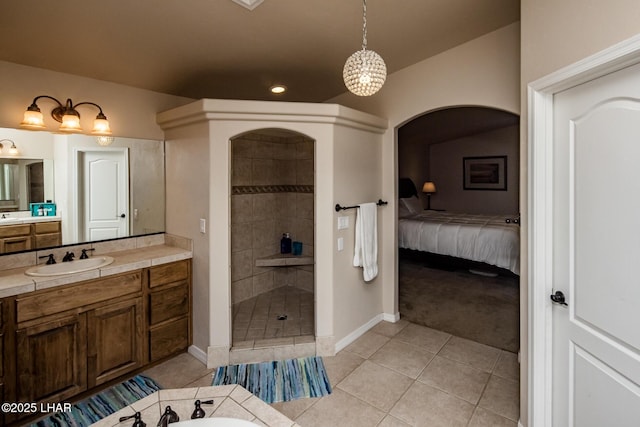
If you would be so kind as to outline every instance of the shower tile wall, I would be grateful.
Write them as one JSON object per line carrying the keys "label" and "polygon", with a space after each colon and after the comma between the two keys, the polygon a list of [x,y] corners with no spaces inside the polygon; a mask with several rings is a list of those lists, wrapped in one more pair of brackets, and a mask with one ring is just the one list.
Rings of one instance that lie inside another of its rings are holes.
{"label": "shower tile wall", "polygon": [[314,223],[314,196],[313,192],[314,176],[314,142],[298,135],[288,137],[257,133],[251,133],[232,140],[231,205],[231,250],[232,304],[240,302],[282,286],[293,286],[313,292],[314,286],[313,266],[287,267],[255,267],[255,259],[280,253],[280,240],[283,233],[289,232],[293,240],[303,242],[303,255],[313,255]]}

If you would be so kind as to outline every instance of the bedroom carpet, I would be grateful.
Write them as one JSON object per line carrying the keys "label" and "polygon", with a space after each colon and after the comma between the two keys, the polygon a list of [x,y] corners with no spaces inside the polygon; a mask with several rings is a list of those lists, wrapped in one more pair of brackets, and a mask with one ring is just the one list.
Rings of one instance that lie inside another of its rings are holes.
{"label": "bedroom carpet", "polygon": [[516,353],[519,348],[519,280],[517,276],[500,275],[496,277],[487,277],[473,274],[463,269],[441,269],[419,260],[405,258],[401,256],[399,272],[399,305],[401,318],[412,322],[488,345]]}

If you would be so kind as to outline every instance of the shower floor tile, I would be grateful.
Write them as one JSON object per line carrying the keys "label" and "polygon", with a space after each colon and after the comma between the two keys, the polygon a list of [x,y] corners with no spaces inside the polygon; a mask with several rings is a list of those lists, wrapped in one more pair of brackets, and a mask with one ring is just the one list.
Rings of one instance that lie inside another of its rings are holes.
{"label": "shower floor tile", "polygon": [[284,286],[232,305],[233,319],[232,323],[233,331],[232,339],[234,347],[237,343],[245,341],[294,337],[314,334],[314,293],[291,286]]}

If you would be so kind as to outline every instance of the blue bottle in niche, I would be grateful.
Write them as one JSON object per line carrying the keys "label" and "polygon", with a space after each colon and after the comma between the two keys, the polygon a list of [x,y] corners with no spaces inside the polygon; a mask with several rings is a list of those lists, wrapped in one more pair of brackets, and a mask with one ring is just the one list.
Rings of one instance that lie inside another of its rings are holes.
{"label": "blue bottle in niche", "polygon": [[291,253],[292,247],[292,241],[289,233],[283,233],[283,236],[281,240],[280,245],[281,254],[286,254]]}

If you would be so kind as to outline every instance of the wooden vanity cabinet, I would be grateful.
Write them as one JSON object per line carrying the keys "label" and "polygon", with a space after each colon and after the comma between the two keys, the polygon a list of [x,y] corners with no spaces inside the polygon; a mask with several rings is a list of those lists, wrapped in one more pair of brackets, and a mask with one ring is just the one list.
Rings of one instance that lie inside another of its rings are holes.
{"label": "wooden vanity cabinet", "polygon": [[142,297],[139,297],[92,310],[87,313],[88,337],[88,360],[87,364],[89,387],[102,384],[143,366],[144,332]]}
{"label": "wooden vanity cabinet", "polygon": [[0,254],[5,253],[29,250],[32,248],[31,224],[20,224],[18,225],[12,225],[0,226]]}
{"label": "wooden vanity cabinet", "polygon": [[[141,370],[149,364],[187,350],[191,342],[191,259],[166,264],[97,279],[30,292],[0,300],[0,397],[3,402],[41,402],[58,403],[73,400],[79,393],[87,393],[93,388]],[[19,423],[31,414],[0,414],[0,425]]]}
{"label": "wooden vanity cabinet", "polygon": [[62,402],[87,389],[86,362],[86,341],[87,337],[86,318],[84,314],[71,313],[61,316],[52,316],[43,321],[18,329],[16,334],[18,359],[17,357],[17,402],[37,402],[41,401]]}
{"label": "wooden vanity cabinet", "polygon": [[48,222],[38,222],[32,224],[33,228],[32,232],[33,234],[33,245],[34,249],[55,247],[62,245],[61,232],[61,221],[50,221]]}
{"label": "wooden vanity cabinet", "polygon": [[45,222],[40,222],[25,224],[8,225],[0,226],[0,254],[17,252],[35,249],[53,247],[61,245],[61,221],[47,221]]}
{"label": "wooden vanity cabinet", "polygon": [[[5,387],[5,363],[7,363],[4,350],[5,348],[5,317],[6,317],[4,312],[6,305],[4,301],[0,300],[0,402],[6,402]],[[0,411],[0,425],[5,425],[6,423],[4,411]]]}
{"label": "wooden vanity cabinet", "polygon": [[16,333],[16,352],[19,356],[16,361],[16,401],[41,402],[62,402],[79,393],[141,367],[144,363],[141,349],[145,346],[143,330],[141,272],[137,271],[26,294],[16,297],[17,328]]}
{"label": "wooden vanity cabinet", "polygon": [[186,351],[191,342],[192,331],[191,320],[191,260],[185,260],[154,267],[148,268],[149,342],[149,357],[151,362],[157,361],[170,355]]}

